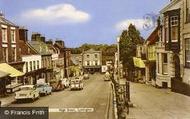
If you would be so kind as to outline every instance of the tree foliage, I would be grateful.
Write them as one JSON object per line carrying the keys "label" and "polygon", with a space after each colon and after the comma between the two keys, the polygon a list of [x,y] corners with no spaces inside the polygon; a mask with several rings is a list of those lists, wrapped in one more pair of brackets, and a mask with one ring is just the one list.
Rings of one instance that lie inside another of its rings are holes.
{"label": "tree foliage", "polygon": [[136,55],[136,45],[138,44],[142,44],[143,42],[143,40],[141,36],[140,37],[140,32],[138,31],[134,25],[130,24],[128,28],[128,30],[124,30],[121,35],[120,38],[120,58],[123,64],[124,68],[128,68],[129,70],[134,68],[133,61],[133,57],[137,56]]}

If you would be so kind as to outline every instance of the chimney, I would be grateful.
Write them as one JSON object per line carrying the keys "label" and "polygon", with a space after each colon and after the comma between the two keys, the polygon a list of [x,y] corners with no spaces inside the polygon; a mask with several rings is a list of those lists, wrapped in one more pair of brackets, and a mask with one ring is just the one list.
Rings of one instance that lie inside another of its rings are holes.
{"label": "chimney", "polygon": [[25,42],[29,41],[28,40],[28,30],[23,27],[22,29],[20,26],[19,30],[19,34],[20,40],[21,40]]}
{"label": "chimney", "polygon": [[40,41],[45,43],[45,39],[47,39],[43,36],[41,36],[40,39]]}
{"label": "chimney", "polygon": [[47,44],[53,45],[53,41],[51,39],[45,42]]}
{"label": "chimney", "polygon": [[41,37],[41,34],[37,33],[32,33],[32,39],[31,37],[32,41],[40,41]]}
{"label": "chimney", "polygon": [[62,46],[63,47],[65,47],[64,41],[60,40],[57,40],[54,42]]}

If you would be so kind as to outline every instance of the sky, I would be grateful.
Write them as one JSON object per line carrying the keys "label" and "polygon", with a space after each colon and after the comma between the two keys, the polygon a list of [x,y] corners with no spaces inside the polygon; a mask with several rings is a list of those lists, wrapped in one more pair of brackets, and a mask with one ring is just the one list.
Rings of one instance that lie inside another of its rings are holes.
{"label": "sky", "polygon": [[85,43],[98,44],[112,44],[116,43],[116,38],[120,35],[123,30],[127,28],[130,23],[134,24],[138,29],[143,37],[146,39],[156,25],[155,22],[160,10],[169,3],[169,0],[0,0],[0,9],[4,14],[7,19],[20,26],[23,26],[28,29],[30,36],[34,32],[38,32],[45,36],[48,39],[63,39],[67,47],[77,47]]}

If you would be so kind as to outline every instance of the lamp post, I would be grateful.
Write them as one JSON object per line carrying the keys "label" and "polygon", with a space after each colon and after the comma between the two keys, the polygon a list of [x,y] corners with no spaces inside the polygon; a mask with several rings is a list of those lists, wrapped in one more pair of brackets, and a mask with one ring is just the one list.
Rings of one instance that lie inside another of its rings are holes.
{"label": "lamp post", "polygon": [[118,71],[118,79],[120,79],[120,37],[117,37],[117,47],[118,51],[117,49],[118,53],[117,52],[118,56],[117,54],[118,57],[118,67],[117,65]]}

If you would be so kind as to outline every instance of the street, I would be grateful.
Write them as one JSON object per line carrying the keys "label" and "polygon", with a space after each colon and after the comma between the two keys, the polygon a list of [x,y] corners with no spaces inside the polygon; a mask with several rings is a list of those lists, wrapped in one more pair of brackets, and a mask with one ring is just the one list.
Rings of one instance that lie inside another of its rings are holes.
{"label": "street", "polygon": [[103,77],[103,75],[97,74],[93,74],[95,75],[90,75],[90,79],[88,80],[84,80],[84,88],[83,90],[75,91],[70,91],[70,89],[67,89],[63,91],[58,92],[54,92],[50,95],[41,97],[36,101],[31,103],[19,103],[11,104],[10,107],[36,107],[43,106],[51,108],[49,109],[56,108],[94,108],[93,112],[50,112],[49,114],[49,118],[52,119],[99,119],[103,119],[107,116],[109,104],[109,97],[111,93],[111,87],[110,82],[104,82]]}
{"label": "street", "polygon": [[129,115],[127,115],[127,119],[190,119],[190,97],[181,94],[175,93],[170,91],[170,89],[158,89],[152,86],[144,84],[135,83],[131,83],[131,100],[132,102],[135,106],[132,108],[130,108]]}

